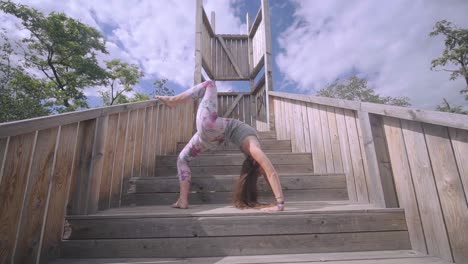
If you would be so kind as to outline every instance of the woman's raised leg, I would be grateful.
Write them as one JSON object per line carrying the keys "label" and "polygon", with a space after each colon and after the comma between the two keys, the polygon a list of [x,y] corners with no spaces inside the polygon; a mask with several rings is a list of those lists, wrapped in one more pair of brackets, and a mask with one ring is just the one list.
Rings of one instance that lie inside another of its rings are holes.
{"label": "woman's raised leg", "polygon": [[210,87],[215,85],[213,81],[205,81],[205,82],[198,84],[183,92],[177,95],[173,96],[155,96],[155,98],[161,101],[168,106],[172,108],[178,105],[191,99],[196,100],[203,97],[205,93],[206,87]]}

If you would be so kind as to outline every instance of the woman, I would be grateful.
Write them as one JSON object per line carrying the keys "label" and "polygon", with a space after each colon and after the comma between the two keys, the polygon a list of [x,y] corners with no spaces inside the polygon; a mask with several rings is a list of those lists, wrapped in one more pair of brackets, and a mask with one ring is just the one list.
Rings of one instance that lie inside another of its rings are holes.
{"label": "woman", "polygon": [[[234,205],[238,208],[258,208],[265,207],[261,210],[271,212],[284,210],[284,199],[278,175],[271,162],[261,149],[255,129],[238,120],[234,119],[218,117],[217,110],[217,89],[214,81],[205,81],[176,96],[161,96],[155,97],[169,107],[174,107],[189,100],[194,100],[202,98],[196,116],[196,125],[197,131],[178,156],[177,163],[177,167],[180,184],[180,193],[179,198],[171,207],[183,209],[188,208],[188,196],[190,191],[191,173],[189,164],[192,159],[200,155],[203,151],[214,149],[223,144],[226,139],[237,145],[247,156],[242,166],[241,175],[234,192]],[[256,185],[258,175],[264,175],[271,187],[276,199],[276,204],[267,207],[263,206],[257,202],[257,192]]]}

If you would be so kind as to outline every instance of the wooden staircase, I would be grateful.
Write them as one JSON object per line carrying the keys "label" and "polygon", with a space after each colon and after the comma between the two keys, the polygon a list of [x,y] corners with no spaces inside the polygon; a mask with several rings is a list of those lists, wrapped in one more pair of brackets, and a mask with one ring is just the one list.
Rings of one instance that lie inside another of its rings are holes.
{"label": "wooden staircase", "polygon": [[[132,178],[127,185],[127,192],[121,208],[108,210],[89,215],[78,215],[66,217],[70,228],[61,246],[61,253],[63,258],[187,258],[321,253],[328,252],[362,252],[354,256],[365,256],[371,251],[382,251],[383,255],[391,253],[393,259],[405,259],[405,261],[387,263],[410,263],[424,257],[412,251],[403,209],[393,208],[386,209],[376,208],[369,204],[350,203],[347,196],[345,175],[341,174],[314,174],[309,153],[292,153],[290,141],[276,141],[272,132],[260,133],[261,143],[279,172],[287,203],[285,212],[271,214],[252,209],[238,210],[230,205],[232,187],[238,176],[244,156],[230,146],[216,152],[203,154],[190,165],[193,171],[190,199],[191,207],[187,210],[179,210],[168,207],[178,196],[178,180],[175,173],[176,155],[159,157],[155,176]],[[270,202],[274,199],[267,183],[262,178],[259,183],[261,201]],[[232,263],[248,262],[249,257],[231,257]],[[253,263],[273,263],[274,257],[263,256],[263,262]],[[312,260],[318,256],[312,254],[309,259],[303,254],[300,262]],[[282,259],[298,259],[297,255],[282,255]],[[69,259],[59,259],[56,263],[68,263]],[[178,151],[182,148],[184,144],[179,144]]]}

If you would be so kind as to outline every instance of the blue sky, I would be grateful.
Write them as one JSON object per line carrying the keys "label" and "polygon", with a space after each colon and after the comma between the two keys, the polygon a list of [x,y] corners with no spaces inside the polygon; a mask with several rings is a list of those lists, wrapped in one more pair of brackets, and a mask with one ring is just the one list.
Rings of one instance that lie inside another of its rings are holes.
{"label": "blue sky", "polygon": [[[430,38],[428,34],[437,20],[446,19],[456,23],[459,27],[468,28],[468,0],[400,0],[384,1],[362,0],[270,0],[270,9],[272,38],[274,90],[293,93],[312,94],[338,78],[345,78],[354,73],[369,80],[369,84],[380,94],[388,96],[409,96],[414,107],[432,109],[445,97],[452,103],[468,105],[458,91],[464,87],[463,80],[449,81],[448,73],[440,71],[430,71],[430,60],[440,55],[444,47],[442,37]],[[192,84],[193,78],[195,1],[187,0],[117,0],[113,1],[75,0],[54,1],[50,0],[25,0],[20,2],[34,7],[44,12],[60,11],[102,31],[106,37],[109,56],[101,56],[101,60],[116,58],[139,65],[145,71],[145,76],[135,89],[140,92],[150,93],[155,79],[164,77],[170,80],[168,86],[179,92],[186,89]],[[216,32],[221,33],[246,33],[245,16],[247,11],[254,18],[260,5],[260,0],[203,0],[208,15],[212,11],[216,11]],[[28,34],[23,30],[18,30],[19,22],[11,16],[0,14],[0,22],[8,31],[12,40]],[[100,104],[98,86],[84,91],[94,107]],[[238,84],[217,82],[220,90],[247,89],[247,83]]]}

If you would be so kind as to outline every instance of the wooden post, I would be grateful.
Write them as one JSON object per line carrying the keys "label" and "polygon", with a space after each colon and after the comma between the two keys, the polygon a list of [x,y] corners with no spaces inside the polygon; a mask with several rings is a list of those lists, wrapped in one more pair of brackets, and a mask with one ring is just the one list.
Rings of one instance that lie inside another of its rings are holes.
{"label": "wooden post", "polygon": [[195,85],[201,82],[201,72],[202,62],[201,45],[202,29],[203,17],[202,19],[203,0],[197,0],[196,3],[196,23],[195,44],[195,60],[194,81],[194,85]]}
{"label": "wooden post", "polygon": [[[252,92],[253,92],[254,88],[254,77],[250,76],[254,66],[253,63],[253,45],[252,41],[254,40],[249,35],[248,40],[248,52],[249,72],[248,71],[249,78],[249,82],[251,94],[250,97],[250,105],[251,121],[252,127],[256,128],[256,110],[255,97]],[[247,28],[247,34],[248,36],[251,28],[251,22],[249,14],[247,12],[246,16]]]}
{"label": "wooden post", "polygon": [[375,149],[369,116],[369,112],[358,111],[357,113],[359,121],[360,134],[364,153],[362,153],[365,162],[364,167],[365,172],[367,176],[367,182],[370,202],[380,207],[385,208],[386,206],[380,174],[377,157]]}
{"label": "wooden post", "polygon": [[272,129],[270,122],[269,91],[273,91],[272,69],[271,56],[272,53],[271,44],[270,17],[268,0],[261,0],[262,17],[264,29],[264,35],[265,51],[264,55],[265,65],[264,63],[265,77],[266,106],[266,110],[267,126]]}
{"label": "wooden post", "polygon": [[210,23],[211,21],[211,26],[214,33],[216,34],[216,30],[215,23],[216,25],[215,20],[215,13],[213,10],[211,13],[211,19]]}

